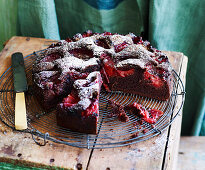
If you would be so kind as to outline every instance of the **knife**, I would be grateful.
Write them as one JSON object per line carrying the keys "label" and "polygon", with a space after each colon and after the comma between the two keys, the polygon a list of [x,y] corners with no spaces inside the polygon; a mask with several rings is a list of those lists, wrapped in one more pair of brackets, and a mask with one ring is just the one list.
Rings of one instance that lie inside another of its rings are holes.
{"label": "knife", "polygon": [[25,71],[24,61],[22,53],[18,52],[13,54],[12,55],[12,66],[14,82],[14,91],[16,95],[15,96],[15,126],[16,130],[22,130],[27,129],[27,125],[26,110],[25,96],[24,93],[25,92],[28,90],[27,81]]}

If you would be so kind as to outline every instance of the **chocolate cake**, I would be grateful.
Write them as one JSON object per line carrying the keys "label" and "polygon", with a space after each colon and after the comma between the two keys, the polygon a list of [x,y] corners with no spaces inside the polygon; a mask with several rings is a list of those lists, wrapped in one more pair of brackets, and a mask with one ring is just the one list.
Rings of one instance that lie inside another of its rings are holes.
{"label": "chocolate cake", "polygon": [[52,45],[44,51],[38,55],[33,67],[33,81],[35,93],[40,102],[45,109],[55,108],[57,105],[57,125],[76,131],[88,133],[96,133],[97,123],[99,112],[99,108],[98,103],[101,85],[102,84],[103,88],[108,91],[122,91],[128,93],[138,94],[144,96],[160,100],[166,100],[170,97],[172,84],[172,68],[166,55],[160,51],[152,47],[148,41],[143,41],[142,38],[131,33],[126,35],[114,34],[107,32],[101,34],[88,31],[83,34],[77,34],[71,39],[62,40],[57,43]]}

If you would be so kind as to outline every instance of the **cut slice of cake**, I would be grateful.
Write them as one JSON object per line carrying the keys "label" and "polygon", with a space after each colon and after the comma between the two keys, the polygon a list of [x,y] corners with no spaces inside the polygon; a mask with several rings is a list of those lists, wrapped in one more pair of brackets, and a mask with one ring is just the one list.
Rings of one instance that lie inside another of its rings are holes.
{"label": "cut slice of cake", "polygon": [[57,107],[57,124],[60,126],[79,132],[95,134],[97,133],[97,125],[99,113],[99,98],[102,81],[100,73],[96,71],[89,74],[86,79],[79,79],[75,81],[74,82],[73,87],[74,87],[71,93],[65,98],[63,100]]}

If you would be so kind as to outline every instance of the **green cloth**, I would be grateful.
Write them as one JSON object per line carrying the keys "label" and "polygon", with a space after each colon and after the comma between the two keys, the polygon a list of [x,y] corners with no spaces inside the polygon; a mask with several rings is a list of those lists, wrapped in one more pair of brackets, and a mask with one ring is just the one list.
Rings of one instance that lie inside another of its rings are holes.
{"label": "green cloth", "polygon": [[0,37],[1,48],[4,41],[15,35],[42,37],[53,39],[63,39],[76,33],[85,31],[89,29],[95,32],[100,32],[107,31],[121,33],[125,34],[131,32],[142,35],[150,41],[156,47],[162,50],[180,51],[187,55],[189,60],[186,83],[186,98],[183,115],[182,134],[187,135],[205,135],[205,89],[205,58],[203,54],[205,53],[205,26],[204,13],[205,1],[195,0],[196,1],[178,0],[105,0],[40,0],[0,0]]}
{"label": "green cloth", "polygon": [[62,168],[53,166],[46,166],[41,168],[26,166],[17,164],[8,163],[0,162],[0,170],[49,170],[47,169],[52,170],[63,170],[66,168]]}
{"label": "green cloth", "polygon": [[131,32],[142,35],[152,43],[154,47],[164,50],[176,51],[183,52],[189,59],[186,83],[186,99],[183,112],[182,135],[204,135],[205,133],[205,85],[205,60],[203,55],[205,52],[205,26],[204,13],[205,1],[169,0],[84,0],[18,0],[18,4],[16,0],[2,0],[0,3],[0,44],[2,49],[2,43],[14,35],[30,36],[39,37],[43,37],[53,39],[64,39],[69,36],[73,36],[75,33],[82,32],[89,29],[95,32],[100,32],[107,31],[121,33],[125,34]]}
{"label": "green cloth", "polygon": [[55,5],[54,0],[18,0],[18,12],[19,22],[20,34],[25,35],[23,36],[28,36],[43,37],[53,39],[60,39],[57,18],[55,10]]}
{"label": "green cloth", "polygon": [[47,170],[45,169],[40,168],[28,167],[15,165],[13,164],[0,162],[0,170]]}
{"label": "green cloth", "polygon": [[186,98],[184,107],[183,112],[182,131],[182,135],[200,135],[204,134],[205,130],[205,126],[202,126],[205,121],[205,55],[205,19],[204,21],[205,13],[205,1],[200,1],[174,0],[170,1],[166,0],[156,0],[158,1],[150,0],[150,12],[152,15],[150,16],[149,33],[149,38],[152,43],[160,49],[167,50],[183,52],[187,56],[189,60],[187,72],[186,85]]}
{"label": "green cloth", "polygon": [[[8,40],[11,37],[17,34],[18,33],[17,28],[17,1],[13,0],[0,0],[0,52],[3,47],[3,45],[7,39]],[[11,11],[13,12],[10,12]]]}

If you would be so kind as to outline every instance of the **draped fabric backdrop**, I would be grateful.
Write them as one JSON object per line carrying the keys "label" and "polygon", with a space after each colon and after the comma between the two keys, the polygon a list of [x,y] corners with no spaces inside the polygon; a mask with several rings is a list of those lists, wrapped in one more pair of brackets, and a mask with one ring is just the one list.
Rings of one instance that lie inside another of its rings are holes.
{"label": "draped fabric backdrop", "polygon": [[196,0],[192,1],[184,0],[99,0],[13,0],[0,0],[0,41],[1,49],[3,43],[13,35],[17,35],[39,37],[43,37],[51,39],[63,39],[76,33],[85,31],[89,29],[95,32],[101,32],[105,31],[121,33],[125,34],[131,32],[143,36],[151,42],[153,46],[162,50],[178,51],[183,53],[188,56],[189,60],[187,75],[186,90],[186,99],[183,112],[182,135],[205,135],[205,58],[205,28],[205,8],[205,1]]}

